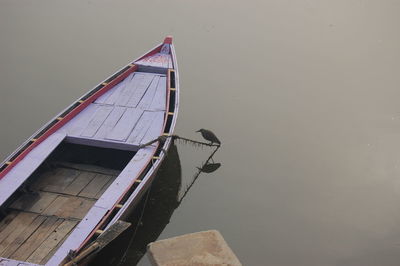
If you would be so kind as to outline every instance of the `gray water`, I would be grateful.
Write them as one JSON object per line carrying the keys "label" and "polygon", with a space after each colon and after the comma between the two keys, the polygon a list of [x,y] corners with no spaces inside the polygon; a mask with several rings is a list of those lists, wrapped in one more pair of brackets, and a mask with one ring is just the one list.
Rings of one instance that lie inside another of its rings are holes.
{"label": "gray water", "polygon": [[[203,230],[218,229],[244,265],[400,265],[400,58],[400,1],[319,1],[315,0],[283,1],[172,0],[126,1],[30,1],[0,0],[0,112],[2,120],[0,134],[0,157],[4,158],[37,129],[62,109],[107,76],[161,41],[167,33],[173,35],[180,69],[181,105],[176,133],[182,136],[201,139],[194,131],[202,127],[212,129],[224,143],[214,158],[223,165],[215,172],[201,177],[172,217],[159,239]],[[184,177],[191,176],[196,166],[203,159],[196,150],[182,145],[178,147]],[[140,263],[146,265],[146,257]]]}

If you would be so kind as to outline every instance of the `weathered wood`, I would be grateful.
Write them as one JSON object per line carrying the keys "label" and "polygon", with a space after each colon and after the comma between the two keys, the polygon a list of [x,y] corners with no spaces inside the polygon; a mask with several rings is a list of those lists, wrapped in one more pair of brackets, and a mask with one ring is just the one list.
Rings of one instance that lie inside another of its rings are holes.
{"label": "weathered wood", "polygon": [[140,73],[135,73],[135,74],[131,80],[127,80],[123,89],[120,89],[118,94],[115,100],[115,105],[124,106],[128,105],[127,104],[127,103],[134,93],[140,83],[142,83],[145,77],[146,76]]}
{"label": "weathered wood", "polygon": [[128,108],[121,106],[116,106],[104,122],[97,132],[94,137],[96,139],[104,139],[109,132],[114,128],[126,110]]}
{"label": "weathered wood", "polygon": [[13,253],[10,257],[12,259],[25,261],[42,243],[64,220],[56,217],[47,217],[46,219],[34,233],[19,247],[17,251]]}
{"label": "weathered wood", "polygon": [[44,186],[42,190],[46,191],[55,192],[63,192],[65,188],[69,186],[76,178],[80,173],[78,170],[65,168],[57,168],[53,176],[51,176],[48,180],[48,184]]}
{"label": "weathered wood", "polygon": [[37,216],[37,214],[22,212],[18,214],[10,224],[0,232],[0,254],[2,254],[5,249],[12,243],[32,222]]}
{"label": "weathered wood", "polygon": [[118,98],[122,91],[124,91],[124,90],[134,78],[137,74],[138,73],[133,73],[132,76],[128,76],[125,80],[120,83],[114,88],[113,87],[112,92],[110,95],[104,102],[106,104],[111,105],[115,105]]}
{"label": "weathered wood", "polygon": [[125,142],[128,137],[130,133],[137,123],[143,112],[142,110],[138,109],[131,108],[127,108],[127,109],[121,118],[112,130],[106,135],[106,139],[108,139]]}
{"label": "weathered wood", "polygon": [[87,126],[87,125],[92,119],[100,105],[96,104],[91,104],[80,113],[73,119],[66,124],[63,129],[66,131],[68,136],[80,136],[82,132]]}
{"label": "weathered wood", "polygon": [[135,127],[130,135],[127,142],[131,143],[140,144],[143,137],[146,133],[152,122],[155,116],[155,112],[151,112],[145,111]]}
{"label": "weathered wood", "polygon": [[27,260],[28,262],[35,263],[39,264],[49,253],[54,248],[55,248],[60,241],[76,226],[77,222],[75,221],[70,221],[66,220],[61,223],[47,238],[47,239],[43,241],[39,247],[31,254]]}
{"label": "weathered wood", "polygon": [[107,175],[97,174],[92,180],[79,194],[79,196],[90,198],[95,198],[96,196],[100,191],[106,183],[108,183],[111,178],[111,176]]}
{"label": "weathered wood", "polygon": [[95,196],[94,198],[98,199],[98,197],[99,199],[102,195],[113,182],[114,182],[115,178],[116,177],[111,177],[110,179],[101,189]]}
{"label": "weathered wood", "polygon": [[68,237],[69,237],[73,230],[72,230],[66,234],[58,243],[42,260],[40,263],[41,264],[46,264],[46,263],[55,253]]}
{"label": "weathered wood", "polygon": [[161,77],[158,83],[156,93],[150,106],[148,109],[149,110],[156,111],[164,111],[166,108],[166,85],[167,87],[166,81],[166,77],[164,76],[165,77]]}
{"label": "weathered wood", "polygon": [[0,232],[0,243],[3,243],[18,227],[25,226],[29,225],[32,221],[37,215],[37,214],[28,213],[24,212],[21,212]]}
{"label": "weathered wood", "polygon": [[70,197],[66,196],[57,196],[57,197],[42,213],[43,215],[47,215],[50,216],[55,215],[64,204],[68,201]]}
{"label": "weathered wood", "polygon": [[100,166],[84,164],[71,163],[67,162],[57,162],[56,164],[66,168],[70,168],[83,171],[97,173],[101,174],[117,176],[122,171],[106,168],[100,167]]}
{"label": "weathered wood", "polygon": [[89,172],[81,172],[79,176],[68,186],[63,190],[63,193],[71,195],[77,195],[92,181],[96,174],[97,173]]}
{"label": "weathered wood", "polygon": [[11,223],[16,216],[17,216],[18,212],[14,211],[11,212],[5,217],[0,221],[0,232]]}
{"label": "weathered wood", "polygon": [[137,107],[138,108],[143,110],[147,110],[152,102],[155,95],[160,78],[160,76],[158,75],[154,77],[151,83],[143,97],[141,98],[139,103]]}
{"label": "weathered wood", "polygon": [[10,208],[37,213],[41,213],[54,201],[57,196],[56,194],[45,192],[41,192],[37,193],[26,193],[24,194],[14,202],[10,205]]}
{"label": "weathered wood", "polygon": [[37,229],[43,222],[47,218],[43,216],[38,216],[33,221],[26,229],[15,238],[13,242],[9,244],[7,248],[2,252],[1,249],[1,244],[0,247],[0,253],[2,257],[9,257],[27,240]]}
{"label": "weathered wood", "polygon": [[82,219],[93,205],[95,202],[95,200],[73,197],[69,197],[60,207],[57,211],[54,212],[54,215],[61,218],[69,218]]}
{"label": "weathered wood", "polygon": [[164,112],[154,112],[153,120],[149,128],[146,132],[142,139],[141,138],[140,143],[146,143],[154,139],[155,139],[162,134],[163,122],[164,122],[165,114]]}
{"label": "weathered wood", "polygon": [[91,210],[80,223],[72,232],[70,236],[63,243],[54,254],[47,263],[50,265],[59,265],[61,262],[67,255],[70,250],[76,250],[80,245],[88,236],[93,229],[99,222],[104,216],[107,213],[108,209],[103,208],[94,206]]}
{"label": "weathered wood", "polygon": [[132,95],[126,105],[130,107],[136,107],[139,102],[145,93],[150,84],[153,79],[155,75],[156,74],[140,74],[144,76],[143,78],[138,84]]}
{"label": "weathered wood", "polygon": [[106,119],[113,109],[113,106],[103,105],[99,107],[91,121],[88,124],[81,134],[81,136],[86,137],[93,137],[98,130],[102,125]]}

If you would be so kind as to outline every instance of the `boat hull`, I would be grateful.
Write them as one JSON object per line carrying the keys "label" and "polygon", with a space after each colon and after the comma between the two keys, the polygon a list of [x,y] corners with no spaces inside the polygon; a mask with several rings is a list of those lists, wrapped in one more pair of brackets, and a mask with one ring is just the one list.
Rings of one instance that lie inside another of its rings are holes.
{"label": "boat hull", "polygon": [[[51,202],[41,209],[36,208],[35,216],[43,220],[48,219],[48,210],[55,210],[57,219],[74,219],[74,225],[47,250],[42,250],[43,243],[38,243],[36,248],[30,256],[22,259],[13,255],[16,251],[0,250],[0,259],[5,266],[22,260],[27,265],[32,264],[60,265],[67,262],[72,258],[68,255],[72,250],[76,255],[96,241],[98,235],[107,230],[117,221],[128,217],[154,180],[155,176],[171,145],[179,107],[179,78],[175,52],[171,37],[167,37],[163,42],[141,57],[122,68],[77,100],[34,134],[3,162],[0,168],[0,204],[5,213],[11,211],[32,212],[32,207],[39,202]],[[98,156],[109,151],[119,151],[130,158],[121,166],[116,158],[103,159]],[[0,227],[0,243],[7,248],[14,245],[18,251],[17,234],[1,238],[5,231]],[[39,196],[29,204],[24,204],[18,210],[16,203],[25,198],[37,184],[44,185],[35,191]],[[108,171],[107,167],[119,170],[119,174],[107,179],[104,173],[92,172],[99,167]],[[72,202],[85,202],[88,211],[77,214],[75,209],[70,206]],[[89,157],[94,160],[79,159],[86,150],[95,150]],[[48,165],[60,165],[60,159],[63,170],[47,170]],[[97,186],[102,188],[93,195],[83,193]],[[148,146],[142,145],[163,135],[163,141],[154,141]],[[26,228],[14,228],[23,231],[34,226],[29,223]],[[64,172],[72,172],[75,176],[63,176]],[[60,152],[62,146],[67,152]],[[77,216],[71,218],[66,213]],[[82,190],[78,189],[80,185],[84,186]],[[117,161],[113,166],[110,161]],[[9,231],[14,229],[7,225]],[[56,206],[61,209],[57,213]],[[54,175],[50,180],[48,175]],[[84,167],[84,170],[75,168]]]}

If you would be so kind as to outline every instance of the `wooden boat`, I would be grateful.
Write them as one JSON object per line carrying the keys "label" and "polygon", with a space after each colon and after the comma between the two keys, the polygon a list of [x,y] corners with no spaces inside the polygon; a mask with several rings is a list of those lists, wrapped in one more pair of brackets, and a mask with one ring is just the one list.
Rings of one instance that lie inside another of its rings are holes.
{"label": "wooden boat", "polygon": [[90,245],[105,231],[118,221],[125,218],[134,208],[152,181],[171,144],[171,138],[164,138],[149,145],[142,146],[161,136],[170,136],[173,132],[176,122],[179,103],[179,88],[177,63],[172,38],[168,36],[163,42],[147,53],[119,70],[80,98],[45,125],[8,157],[0,167],[0,204],[1,208],[0,235],[0,265],[63,265]]}

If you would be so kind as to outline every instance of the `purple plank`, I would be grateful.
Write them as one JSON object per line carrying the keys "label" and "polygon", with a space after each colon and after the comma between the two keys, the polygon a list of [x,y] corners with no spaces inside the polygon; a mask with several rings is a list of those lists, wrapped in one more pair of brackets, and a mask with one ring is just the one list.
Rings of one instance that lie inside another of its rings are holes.
{"label": "purple plank", "polygon": [[81,134],[81,136],[86,137],[93,137],[100,127],[104,122],[113,109],[113,106],[105,105],[101,105],[96,112],[96,113]]}
{"label": "purple plank", "polygon": [[131,134],[130,134],[128,138],[127,143],[135,144],[139,144],[146,133],[151,124],[153,119],[154,119],[155,114],[156,113],[152,112],[145,111],[136,125]]}
{"label": "purple plank", "polygon": [[28,262],[18,261],[6,258],[0,258],[0,266],[39,266],[36,264],[30,263]]}
{"label": "purple plank", "polygon": [[155,76],[151,83],[146,92],[140,101],[137,107],[138,108],[145,110],[148,109],[149,106],[153,100],[153,99],[155,95],[160,78],[160,76],[156,75],[158,76]]}
{"label": "purple plank", "polygon": [[165,110],[166,108],[166,77],[161,77],[158,84],[156,93],[151,104],[149,108],[149,110]]}
{"label": "purple plank", "polygon": [[139,109],[127,108],[127,109],[121,118],[115,126],[110,132],[110,133],[106,135],[106,139],[114,140],[119,141],[123,141],[125,142],[134,127],[141,116],[143,112],[143,111]]}
{"label": "purple plank", "polygon": [[0,181],[0,206],[4,204],[4,203],[18,188],[40,165],[50,154],[64,139],[66,135],[62,132],[56,132],[50,136],[36,147],[24,158],[3,177]]}
{"label": "purple plank", "polygon": [[136,73],[130,82],[126,83],[124,90],[121,90],[121,91],[115,101],[115,105],[126,106],[127,106],[127,103],[137,89],[139,87],[140,87],[143,82],[146,82],[146,75],[142,73]]}
{"label": "purple plank", "polygon": [[122,107],[116,106],[118,107],[115,107],[107,118],[97,132],[94,137],[96,139],[104,139],[107,134],[113,129],[124,113],[126,109],[126,107]]}
{"label": "purple plank", "polygon": [[61,128],[61,130],[67,131],[67,135],[75,136],[79,136],[83,130],[87,127],[87,125],[92,118],[95,114],[100,105],[96,104],[91,104],[77,115],[77,116],[72,119]]}
{"label": "purple plank", "polygon": [[139,102],[145,93],[150,84],[152,80],[157,74],[141,74],[144,75],[143,80],[139,81],[141,82],[137,84],[137,86],[129,100],[126,104],[127,106],[132,107],[136,107]]}
{"label": "purple plank", "polygon": [[151,125],[147,132],[141,141],[141,143],[146,143],[154,139],[155,139],[162,134],[163,125],[165,116],[165,113],[163,112],[154,112],[154,117]]}
{"label": "purple plank", "polygon": [[118,84],[101,96],[95,101],[95,103],[99,103],[103,104],[106,103],[108,98],[114,93],[119,90],[123,89],[127,81],[128,83],[133,77],[135,73],[132,73],[126,78]]}

